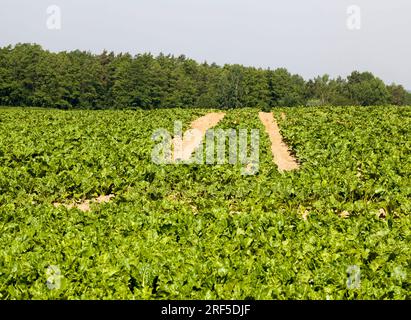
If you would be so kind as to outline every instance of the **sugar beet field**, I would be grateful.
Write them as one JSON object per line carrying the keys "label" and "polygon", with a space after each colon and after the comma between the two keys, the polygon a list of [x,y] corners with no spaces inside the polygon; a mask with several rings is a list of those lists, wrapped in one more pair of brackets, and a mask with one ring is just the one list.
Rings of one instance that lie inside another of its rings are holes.
{"label": "sugar beet field", "polygon": [[260,130],[259,171],[251,175],[243,175],[243,164],[157,164],[152,161],[153,133],[161,127],[173,133],[174,121],[181,121],[184,129],[196,119],[217,110],[195,109],[170,109],[146,111],[63,111],[47,109],[1,108],[0,116],[0,299],[411,299],[411,293],[411,107],[359,107],[317,108],[280,108],[272,110],[283,137],[299,165],[298,170],[280,171],[273,161],[269,137],[256,109],[227,110],[216,128]]}

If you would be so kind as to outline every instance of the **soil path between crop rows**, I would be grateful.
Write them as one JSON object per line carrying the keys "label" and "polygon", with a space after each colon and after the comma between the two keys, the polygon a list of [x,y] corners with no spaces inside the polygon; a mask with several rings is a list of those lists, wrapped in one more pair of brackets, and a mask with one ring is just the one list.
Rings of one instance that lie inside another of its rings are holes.
{"label": "soil path between crop rows", "polygon": [[174,137],[173,141],[172,141],[174,149],[173,157],[173,161],[181,160],[186,161],[190,159],[194,151],[199,147],[203,140],[207,131],[208,130],[214,127],[225,117],[225,113],[210,113],[206,115],[197,119],[191,123],[190,128],[183,135],[183,137],[179,136]]}
{"label": "soil path between crop rows", "polygon": [[79,202],[66,203],[62,203],[54,202],[53,204],[55,208],[62,206],[66,207],[67,209],[71,209],[76,208],[84,212],[88,212],[91,211],[91,204],[94,203],[98,204],[107,203],[111,201],[111,199],[115,197],[113,194],[109,194],[111,195],[102,195],[96,198],[91,199],[87,199],[83,201]]}
{"label": "soil path between crop rows", "polygon": [[271,143],[271,148],[274,160],[280,172],[286,171],[290,171],[298,169],[299,165],[296,160],[291,154],[288,147],[284,142],[281,135],[280,130],[276,121],[272,113],[268,113],[260,112],[259,117],[265,127],[267,133],[270,139]]}

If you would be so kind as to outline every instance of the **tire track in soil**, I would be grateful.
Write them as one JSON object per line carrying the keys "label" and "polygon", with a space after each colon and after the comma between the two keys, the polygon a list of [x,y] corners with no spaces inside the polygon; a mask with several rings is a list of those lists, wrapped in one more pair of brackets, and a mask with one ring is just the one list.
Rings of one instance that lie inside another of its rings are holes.
{"label": "tire track in soil", "polygon": [[271,149],[273,156],[274,161],[277,166],[280,172],[296,170],[299,169],[299,165],[297,161],[291,154],[288,147],[283,140],[277,123],[272,113],[259,112],[259,117],[264,126],[269,137],[271,142]]}
{"label": "tire track in soil", "polygon": [[174,137],[172,141],[173,149],[173,154],[172,158],[174,162],[178,160],[183,161],[188,161],[191,157],[195,150],[199,147],[203,140],[207,131],[208,130],[214,127],[225,117],[225,113],[210,113],[206,115],[197,119],[191,123],[190,128],[184,133],[183,137],[179,136]]}

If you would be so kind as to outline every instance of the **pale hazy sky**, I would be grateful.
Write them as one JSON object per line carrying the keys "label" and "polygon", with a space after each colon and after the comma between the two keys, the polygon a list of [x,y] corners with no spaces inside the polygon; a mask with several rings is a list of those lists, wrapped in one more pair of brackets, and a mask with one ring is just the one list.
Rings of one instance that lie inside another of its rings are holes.
{"label": "pale hazy sky", "polygon": [[[40,43],[44,48],[54,51],[79,49],[100,52],[104,49],[117,52],[129,52],[133,54],[142,52],[184,54],[201,62],[236,63],[267,68],[284,67],[307,78],[326,73],[345,76],[353,70],[370,71],[388,82],[397,82],[411,90],[411,0],[232,0],[0,0],[0,46],[22,42]],[[61,8],[62,30],[48,30],[46,22],[48,17],[46,9],[51,5],[57,5]],[[351,4],[361,7],[361,30],[351,30],[347,28],[347,9]]]}

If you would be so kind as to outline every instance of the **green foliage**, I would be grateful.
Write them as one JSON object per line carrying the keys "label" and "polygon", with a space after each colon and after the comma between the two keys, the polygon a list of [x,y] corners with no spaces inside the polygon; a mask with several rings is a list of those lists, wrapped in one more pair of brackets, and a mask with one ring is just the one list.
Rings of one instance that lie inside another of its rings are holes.
{"label": "green foliage", "polygon": [[321,77],[317,77],[313,80],[309,80],[307,83],[307,97],[312,99],[306,104],[309,106],[325,106],[330,105],[337,106],[352,105],[353,101],[348,97],[350,96],[348,86],[346,80],[339,77],[336,79],[331,79],[328,74]]}
{"label": "green foliage", "polygon": [[390,84],[392,85],[387,86],[387,90],[389,91],[390,99],[389,103],[393,105],[406,105],[410,104],[411,106],[411,100],[408,99],[408,96],[411,96],[404,88],[403,86],[394,84]]}
{"label": "green foliage", "polygon": [[238,65],[227,65],[220,67],[215,64],[199,63],[184,56],[177,57],[161,54],[156,57],[150,54],[139,54],[135,56],[104,51],[101,55],[80,51],[54,53],[44,50],[38,45],[20,44],[13,47],[0,48],[0,105],[19,106],[52,107],[63,109],[102,109],[115,108],[120,109],[133,108],[151,109],[166,108],[221,108],[226,109],[251,107],[264,109],[283,106],[364,105],[384,105],[388,103],[399,105],[411,104],[411,95],[401,86],[394,84],[387,86],[379,79],[370,73],[353,72],[347,80],[340,77],[332,79],[327,75],[306,82],[300,75],[292,75],[287,69],[266,70]]}
{"label": "green foliage", "polygon": [[360,72],[353,72],[348,78],[348,84],[347,84],[351,97],[355,103],[363,106],[378,105],[384,105],[388,103],[390,97],[387,89],[384,83],[381,79],[377,78],[372,74],[368,72],[358,73]]}
{"label": "green foliage", "polygon": [[[274,110],[283,134],[302,165],[298,172],[279,173],[272,161],[270,143],[255,109],[230,110],[218,128],[260,129],[260,172],[253,176],[241,176],[241,165],[180,165],[157,166],[151,162],[152,132],[161,127],[173,132],[173,120],[182,120],[185,127],[194,119],[212,110],[192,109],[117,111],[70,111],[35,109],[0,109],[0,299],[410,299],[411,225],[411,107],[344,107],[331,110],[324,108],[279,108]],[[51,203],[86,199],[110,192],[117,196],[109,203],[93,206],[92,212],[82,212],[77,209],[55,208]],[[62,275],[61,289],[48,290],[46,268],[51,265],[59,266]],[[358,289],[347,289],[347,269],[353,264],[361,268],[361,284]],[[344,210],[350,214],[346,220],[338,217]],[[281,119],[280,112],[286,112],[287,118]],[[382,208],[386,217],[378,217]],[[308,212],[307,220],[302,219],[302,214]]]}
{"label": "green foliage", "polygon": [[268,75],[269,89],[271,96],[270,106],[295,106],[304,105],[305,103],[304,95],[305,91],[305,84],[304,79],[297,75],[291,75],[285,68],[281,68],[274,71],[268,71]]}

